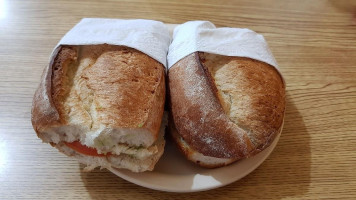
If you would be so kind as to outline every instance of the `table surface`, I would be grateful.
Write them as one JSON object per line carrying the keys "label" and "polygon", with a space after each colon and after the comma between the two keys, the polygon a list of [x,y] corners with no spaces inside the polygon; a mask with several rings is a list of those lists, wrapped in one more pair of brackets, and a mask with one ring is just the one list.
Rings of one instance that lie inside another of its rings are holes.
{"label": "table surface", "polygon": [[[260,199],[356,199],[356,27],[351,5],[346,5],[341,1],[273,1],[269,0],[253,1],[248,0],[240,1],[192,1],[188,0],[174,1],[146,1],[142,0],[126,1],[32,1],[0,0],[0,199],[22,198],[35,199],[130,199]],[[137,186],[120,178],[105,170],[95,170],[89,173],[83,172],[83,167],[73,160],[59,153],[49,145],[41,143],[33,130],[30,122],[32,98],[35,90],[38,85],[43,68],[48,64],[48,58],[53,48],[62,36],[83,17],[124,18],[142,18],[158,20],[168,23],[182,23],[189,20],[210,20],[218,26],[241,27],[249,28],[265,36],[280,66],[287,83],[287,104],[284,129],[277,147],[268,159],[256,170],[244,178],[227,186],[209,191],[186,194],[178,194],[156,191]]]}

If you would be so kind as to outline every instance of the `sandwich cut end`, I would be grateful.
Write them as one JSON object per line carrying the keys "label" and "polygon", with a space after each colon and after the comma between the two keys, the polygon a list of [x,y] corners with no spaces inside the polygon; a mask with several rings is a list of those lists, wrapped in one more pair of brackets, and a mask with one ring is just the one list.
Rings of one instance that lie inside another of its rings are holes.
{"label": "sandwich cut end", "polygon": [[[116,145],[110,150],[105,153],[96,148],[90,148],[83,144],[79,143],[83,146],[85,146],[86,150],[79,150],[73,146],[69,145],[65,142],[60,142],[57,144],[51,144],[61,152],[65,154],[70,157],[73,157],[81,163],[85,165],[84,171],[90,171],[97,167],[110,169],[112,168],[125,169],[129,169],[130,171],[137,172],[152,171],[155,165],[163,154],[164,150],[165,142],[164,135],[167,124],[167,118],[165,114],[162,121],[159,135],[157,139],[154,144],[147,148],[134,146],[130,146],[126,144],[120,144]],[[93,149],[91,150],[95,152],[88,152],[87,148],[88,149]]]}

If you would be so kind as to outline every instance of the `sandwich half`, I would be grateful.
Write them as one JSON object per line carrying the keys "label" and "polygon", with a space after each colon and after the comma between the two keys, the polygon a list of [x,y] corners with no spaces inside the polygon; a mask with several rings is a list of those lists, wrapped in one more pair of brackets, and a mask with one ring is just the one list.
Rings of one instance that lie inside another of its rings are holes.
{"label": "sandwich half", "polygon": [[224,166],[241,159],[250,157],[263,150],[269,146],[280,131],[282,127],[285,109],[285,84],[279,72],[271,65],[250,58],[225,56],[201,52],[195,52],[185,57],[172,66],[168,71],[171,120],[169,124],[171,134],[178,146],[189,160],[203,167],[212,168]]}
{"label": "sandwich half", "polygon": [[90,170],[96,167],[107,168],[124,168],[136,172],[152,170],[163,153],[165,143],[164,138],[164,130],[166,123],[163,116],[165,99],[165,71],[164,66],[154,59],[143,53],[129,47],[103,44],[105,45],[87,45],[69,46],[63,45],[56,49],[48,67],[44,71],[40,85],[34,96],[32,110],[32,124],[39,138],[67,155],[75,158],[80,162],[87,165],[86,170]]}

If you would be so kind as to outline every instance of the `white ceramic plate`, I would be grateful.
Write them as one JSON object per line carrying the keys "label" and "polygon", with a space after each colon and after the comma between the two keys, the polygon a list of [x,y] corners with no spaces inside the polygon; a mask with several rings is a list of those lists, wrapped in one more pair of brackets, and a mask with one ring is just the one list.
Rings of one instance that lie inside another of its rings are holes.
{"label": "white ceramic plate", "polygon": [[169,141],[167,142],[164,154],[155,167],[154,171],[150,172],[136,173],[123,169],[111,169],[110,171],[120,177],[128,181],[141,186],[151,189],[172,192],[194,192],[208,190],[223,186],[229,184],[238,180],[250,173],[260,165],[271,153],[277,144],[281,133],[279,133],[271,145],[266,149],[253,157],[239,161],[233,164],[221,168],[213,169],[208,169],[202,168],[187,160],[174,144]]}
{"label": "white ceramic plate", "polygon": [[[169,141],[167,141],[164,154],[157,164],[153,172],[134,173],[124,169],[111,169],[110,171],[120,177],[128,181],[141,186],[151,189],[172,192],[194,192],[208,190],[224,186],[240,179],[250,173],[260,165],[271,153],[277,144],[281,133],[279,133],[273,142],[268,148],[251,158],[245,159],[225,167],[214,169],[208,169],[202,168],[187,160],[185,158],[182,153],[180,153],[177,147]],[[166,24],[172,36],[173,31],[177,24]]]}

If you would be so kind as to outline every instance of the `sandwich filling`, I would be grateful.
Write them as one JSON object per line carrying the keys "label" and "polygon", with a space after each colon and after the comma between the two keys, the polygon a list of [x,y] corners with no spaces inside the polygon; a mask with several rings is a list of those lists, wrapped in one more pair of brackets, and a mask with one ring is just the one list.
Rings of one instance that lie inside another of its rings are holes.
{"label": "sandwich filling", "polygon": [[[150,171],[153,170],[155,165],[159,159],[162,155],[164,151],[165,142],[164,137],[165,128],[167,124],[167,118],[165,114],[161,124],[160,132],[158,138],[153,145],[148,148],[142,147],[141,146],[138,150],[136,146],[128,147],[126,151],[117,152],[99,153],[98,149],[90,147],[83,145],[78,139],[74,142],[60,142],[57,144],[53,144],[55,147],[65,154],[72,157],[76,158],[80,162],[87,166],[83,169],[86,171],[92,170],[97,167],[106,168],[108,169],[113,168],[122,168],[129,169],[134,172]],[[117,146],[121,146],[119,143]]]}
{"label": "sandwich filling", "polygon": [[95,156],[99,157],[112,156],[123,154],[125,154],[138,159],[143,159],[158,153],[160,149],[160,145],[164,144],[164,135],[165,127],[167,124],[166,114],[165,114],[162,121],[161,126],[160,132],[157,141],[149,147],[139,146],[134,146],[123,143],[112,144],[110,137],[106,138],[101,138],[105,141],[109,141],[107,143],[103,142],[95,142],[99,145],[94,145],[94,148],[81,143],[79,139],[72,142],[64,142],[65,145],[70,148],[81,154],[89,156]]}
{"label": "sandwich filling", "polygon": [[[97,167],[106,168],[124,168],[129,169],[134,172],[140,172],[149,170],[153,170],[155,164],[159,159],[162,155],[164,151],[165,142],[164,138],[165,128],[167,124],[167,118],[165,113],[162,121],[161,126],[160,132],[158,138],[153,145],[147,148],[143,147],[130,146],[123,144],[119,144],[114,147],[113,151],[109,151],[106,153],[100,153],[99,154],[100,150],[84,145],[78,140],[71,142],[59,142],[58,144],[54,144],[54,146],[67,155],[74,157],[87,166],[83,170],[89,171]],[[122,151],[116,151],[115,149],[125,146]]]}

